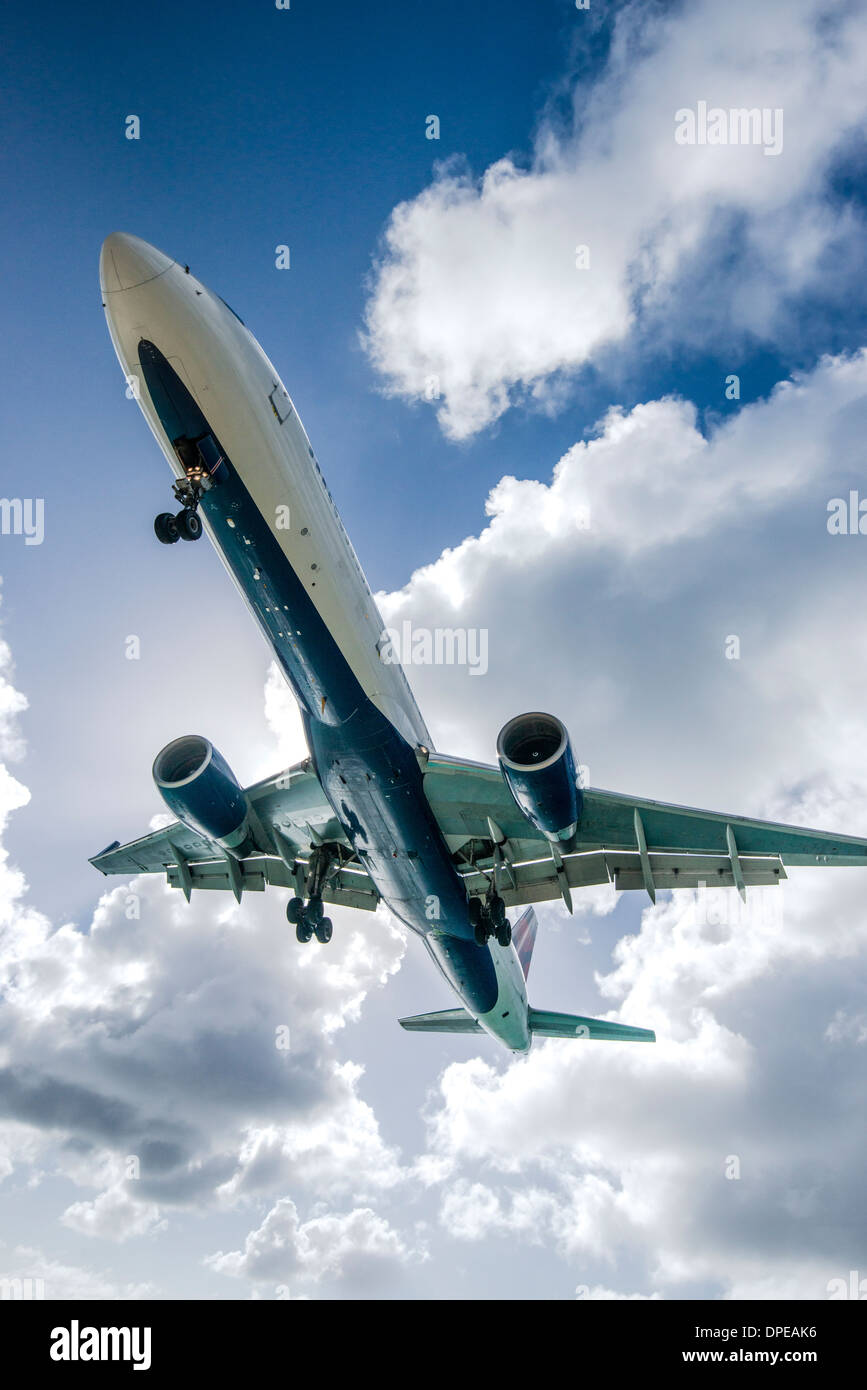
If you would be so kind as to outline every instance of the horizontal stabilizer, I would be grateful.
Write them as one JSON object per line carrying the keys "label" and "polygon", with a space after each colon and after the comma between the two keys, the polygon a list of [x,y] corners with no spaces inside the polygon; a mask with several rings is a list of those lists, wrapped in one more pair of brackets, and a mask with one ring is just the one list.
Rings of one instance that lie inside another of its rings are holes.
{"label": "horizontal stabilizer", "polygon": [[476,1021],[463,1009],[458,1008],[418,1015],[398,1020],[405,1030],[445,1033],[467,1033],[478,1034],[484,1031]]}
{"label": "horizontal stabilizer", "polygon": [[531,1033],[538,1036],[618,1041],[656,1042],[655,1033],[651,1030],[580,1016],[530,1008],[529,1021]]}

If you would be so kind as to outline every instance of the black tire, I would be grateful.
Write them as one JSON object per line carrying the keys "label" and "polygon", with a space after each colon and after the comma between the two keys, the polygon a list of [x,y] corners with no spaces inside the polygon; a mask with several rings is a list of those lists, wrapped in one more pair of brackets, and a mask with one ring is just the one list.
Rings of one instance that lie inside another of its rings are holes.
{"label": "black tire", "polygon": [[507,920],[506,915],[506,909],[504,901],[498,894],[492,900],[490,904],[490,910],[493,927],[497,930],[503,927]]}
{"label": "black tire", "polygon": [[497,928],[496,933],[496,937],[498,944],[502,947],[508,947],[511,942],[511,937],[512,933],[510,924],[507,920],[504,924]]}
{"label": "black tire", "polygon": [[184,508],[177,515],[175,520],[179,536],[183,539],[189,541],[197,540],[202,535],[202,523],[197,511],[192,508]]}
{"label": "black tire", "polygon": [[306,914],[312,924],[320,923],[323,919],[323,904],[320,897],[311,897],[307,905]]}
{"label": "black tire", "polygon": [[290,924],[297,925],[301,919],[303,912],[304,904],[302,899],[296,897],[289,900],[286,910],[287,918]]}
{"label": "black tire", "polygon": [[300,943],[305,944],[309,942],[313,935],[313,927],[305,918],[298,922],[296,926],[296,935],[297,939]]}
{"label": "black tire", "polygon": [[333,930],[333,925],[330,917],[324,917],[314,926],[314,931],[318,942],[322,944],[326,944],[331,941]]}
{"label": "black tire", "polygon": [[179,531],[175,516],[170,513],[161,513],[154,520],[154,531],[157,538],[162,544],[174,544],[179,538]]}
{"label": "black tire", "polygon": [[468,917],[469,923],[474,930],[481,925],[483,915],[482,906],[482,901],[478,898],[471,898],[468,905]]}
{"label": "black tire", "polygon": [[486,927],[481,924],[474,927],[474,937],[476,945],[481,947],[486,945],[488,936]]}

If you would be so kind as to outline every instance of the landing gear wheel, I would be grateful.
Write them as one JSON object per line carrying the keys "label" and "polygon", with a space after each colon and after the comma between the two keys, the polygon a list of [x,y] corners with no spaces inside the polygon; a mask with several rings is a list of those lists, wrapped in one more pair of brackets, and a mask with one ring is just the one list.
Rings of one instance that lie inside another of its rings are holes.
{"label": "landing gear wheel", "polygon": [[297,925],[301,920],[303,913],[304,905],[302,899],[296,897],[289,900],[286,910],[287,918],[290,924]]}
{"label": "landing gear wheel", "polygon": [[331,940],[333,929],[331,918],[324,917],[315,925],[314,930],[317,941],[322,944],[326,944]]}
{"label": "landing gear wheel", "polygon": [[305,914],[310,922],[315,925],[323,920],[323,908],[322,899],[314,896],[309,899],[307,906],[305,910]]}
{"label": "landing gear wheel", "polygon": [[183,539],[189,541],[197,540],[202,535],[202,522],[196,510],[191,507],[186,507],[179,512],[175,519],[178,535]]}
{"label": "landing gear wheel", "polygon": [[158,540],[164,544],[174,544],[179,538],[179,532],[177,520],[171,513],[161,513],[154,520],[154,531]]}
{"label": "landing gear wheel", "polygon": [[298,941],[303,944],[308,943],[312,938],[314,929],[312,924],[305,917],[296,924],[296,936]]}
{"label": "landing gear wheel", "polygon": [[471,898],[468,905],[468,918],[470,926],[475,930],[482,923],[483,915],[483,906],[480,898]]}
{"label": "landing gear wheel", "polygon": [[502,925],[496,928],[496,937],[498,944],[502,947],[508,947],[511,941],[511,924],[507,921]]}
{"label": "landing gear wheel", "polygon": [[493,927],[497,932],[507,923],[505,902],[498,894],[491,899],[489,906],[489,910]]}
{"label": "landing gear wheel", "polygon": [[476,945],[482,947],[487,944],[488,932],[485,925],[479,924],[474,929],[474,937]]}

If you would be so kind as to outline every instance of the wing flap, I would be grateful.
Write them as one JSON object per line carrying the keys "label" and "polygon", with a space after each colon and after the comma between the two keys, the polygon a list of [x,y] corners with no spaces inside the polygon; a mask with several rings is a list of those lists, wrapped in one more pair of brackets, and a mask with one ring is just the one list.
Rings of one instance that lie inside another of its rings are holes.
{"label": "wing flap", "polygon": [[[293,873],[282,860],[263,856],[249,858],[237,863],[238,887],[243,891],[259,892],[270,886],[289,888],[298,895],[302,895],[306,864],[299,860],[298,872]],[[364,910],[375,910],[379,897],[365,870],[344,866],[323,886],[322,897],[326,903]],[[191,889],[235,891],[234,875],[226,859],[189,862],[182,869],[176,864],[169,864],[166,869],[169,886],[183,888],[183,877],[188,874]]]}
{"label": "wing flap", "polygon": [[[649,852],[649,860],[654,886],[659,889],[697,888],[701,886],[714,887],[738,887],[730,858],[706,855],[666,854]],[[613,852],[605,856],[615,888],[619,891],[643,890],[646,886],[638,852],[633,853]],[[739,858],[744,886],[775,886],[788,876],[778,856]]]}
{"label": "wing flap", "polygon": [[[509,883],[505,874],[498,875],[498,890],[507,907],[518,906],[559,898],[562,891],[554,862],[550,856],[510,865],[513,884]],[[600,852],[585,854],[574,854],[563,858],[563,867],[569,887],[582,887],[608,883],[611,879],[605,854]],[[489,877],[477,867],[462,874],[465,884],[471,896],[485,895],[489,885]]]}

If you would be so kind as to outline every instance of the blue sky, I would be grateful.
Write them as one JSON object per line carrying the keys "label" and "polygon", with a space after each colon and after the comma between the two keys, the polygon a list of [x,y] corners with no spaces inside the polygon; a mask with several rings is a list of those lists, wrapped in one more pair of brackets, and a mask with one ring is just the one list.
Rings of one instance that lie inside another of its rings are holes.
{"label": "blue sky", "polygon": [[[355,5],[293,0],[292,9],[195,3],[157,15],[151,39],[138,13],[115,5],[16,7],[5,16],[2,412],[3,495],[45,498],[45,544],[0,536],[3,636],[12,655],[0,715],[11,776],[31,793],[4,830],[0,1153],[1,1265],[77,1293],[272,1297],[279,1285],[307,1297],[497,1295],[575,1296],[822,1296],[828,1279],[867,1260],[849,1231],[863,1203],[854,1115],[863,1104],[864,875],[802,873],[785,888],[785,931],[772,915],[696,922],[692,906],[587,893],[574,920],[547,906],[531,980],[533,1002],[655,1026],[662,1040],[650,1062],[547,1045],[519,1064],[464,1039],[396,1038],[395,1017],[450,1002],[419,952],[383,921],[336,917],[331,970],[299,971],[278,900],[186,907],[147,882],[135,925],[85,861],[111,839],[136,835],[160,807],[149,777],[154,752],[190,726],[211,736],[246,782],[299,755],[296,717],[268,672],[268,655],[208,546],[161,549],[150,532],[170,479],[116,366],[100,304],[96,258],[108,231],[132,231],[189,265],[241,315],[280,369],[386,617],[485,626],[491,635],[489,679],[434,667],[408,673],[441,748],[491,760],[498,727],[521,708],[554,708],[598,785],[867,835],[860,537],[828,537],[827,502],[862,484],[864,429],[864,18],[860,5],[574,6],[566,1]],[[677,148],[673,112],[699,102],[785,110],[784,150]],[[138,1191],[116,1166],[142,1135],[160,1136],[181,1155]],[[299,1043],[278,1077],[266,1033],[288,1012]],[[753,1185],[716,1181],[726,1154],[742,1154]],[[729,633],[741,635],[743,660],[722,657]],[[141,117],[141,140],[123,138],[128,114]],[[124,659],[127,635],[141,638],[142,660]],[[576,244],[590,245],[590,271],[575,268]],[[428,114],[440,116],[441,140],[424,138]],[[275,269],[275,247],[286,243],[292,269]],[[442,389],[432,404],[421,385],[433,373]],[[50,1096],[69,1099],[59,1128]]]}

